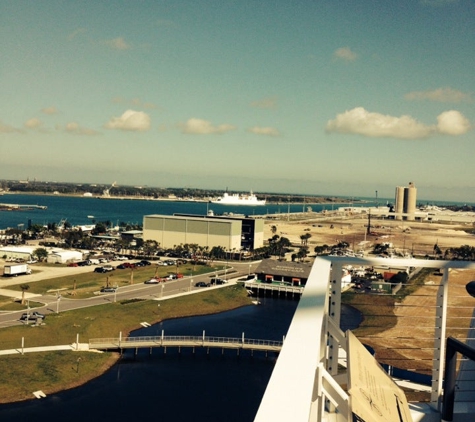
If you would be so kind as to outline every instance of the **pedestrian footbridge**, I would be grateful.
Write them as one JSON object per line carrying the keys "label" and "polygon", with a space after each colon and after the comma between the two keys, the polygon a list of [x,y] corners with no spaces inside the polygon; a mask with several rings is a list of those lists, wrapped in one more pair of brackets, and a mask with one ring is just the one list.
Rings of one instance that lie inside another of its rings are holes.
{"label": "pedestrian footbridge", "polygon": [[200,336],[165,336],[162,331],[162,336],[124,337],[120,336],[116,338],[98,338],[89,340],[89,349],[106,350],[117,350],[122,351],[126,349],[134,349],[137,351],[141,349],[164,348],[170,347],[179,348],[193,348],[191,349],[202,348],[207,349],[214,348],[225,349],[244,350],[270,352],[280,352],[283,343],[279,341],[252,339],[245,338],[244,333],[241,338],[218,337],[206,336],[205,332]]}

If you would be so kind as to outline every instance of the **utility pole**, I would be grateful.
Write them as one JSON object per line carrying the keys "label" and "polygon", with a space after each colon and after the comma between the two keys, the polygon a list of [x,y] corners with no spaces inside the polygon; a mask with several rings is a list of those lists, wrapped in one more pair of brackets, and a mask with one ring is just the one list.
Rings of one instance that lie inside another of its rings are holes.
{"label": "utility pole", "polygon": [[368,219],[367,230],[367,234],[370,235],[371,233],[371,228],[370,230],[371,224],[371,214],[369,210],[368,215]]}

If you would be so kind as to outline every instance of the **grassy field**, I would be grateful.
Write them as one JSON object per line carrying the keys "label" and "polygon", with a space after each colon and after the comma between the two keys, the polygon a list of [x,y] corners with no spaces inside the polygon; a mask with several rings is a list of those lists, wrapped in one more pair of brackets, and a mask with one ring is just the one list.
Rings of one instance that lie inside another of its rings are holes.
{"label": "grassy field", "polygon": [[364,316],[363,320],[359,327],[352,332],[359,337],[373,336],[384,332],[395,326],[397,322],[397,317],[394,312],[396,304],[402,302],[404,298],[414,293],[423,285],[426,278],[432,274],[433,270],[426,268],[422,268],[396,295],[362,294],[349,291],[342,294],[342,302],[359,310]]}
{"label": "grassy field", "polygon": [[[141,301],[126,301],[61,313],[48,315],[43,326],[17,326],[0,330],[0,349],[20,348],[23,337],[25,347],[67,344],[75,342],[78,333],[80,342],[87,342],[90,338],[103,337],[118,337],[120,331],[124,336],[133,329],[140,328],[140,322],[145,321],[152,324],[171,318],[217,313],[247,305],[251,302],[244,287],[234,285],[218,289],[205,290],[199,293],[161,301],[159,308],[156,301],[145,300]],[[116,353],[61,352],[0,356],[0,403],[33,399],[32,392],[40,389],[47,394],[80,385],[100,375],[119,358]]]}
{"label": "grassy field", "polygon": [[[120,287],[132,284],[139,284],[155,276],[163,277],[177,272],[177,267],[167,266],[156,266],[152,265],[133,269],[117,269],[108,273],[95,273],[92,266],[90,272],[79,274],[72,276],[67,276],[36,281],[29,285],[28,293],[43,294],[54,294],[59,293],[64,296],[81,299],[93,296],[103,287],[107,284]],[[178,267],[178,272],[185,276],[219,272],[225,269],[223,265],[210,266],[185,264]],[[26,304],[17,306],[13,305],[11,299],[0,297],[0,310],[13,310],[26,309]],[[7,288],[21,292],[21,285],[12,285]],[[29,307],[33,307],[31,301]]]}

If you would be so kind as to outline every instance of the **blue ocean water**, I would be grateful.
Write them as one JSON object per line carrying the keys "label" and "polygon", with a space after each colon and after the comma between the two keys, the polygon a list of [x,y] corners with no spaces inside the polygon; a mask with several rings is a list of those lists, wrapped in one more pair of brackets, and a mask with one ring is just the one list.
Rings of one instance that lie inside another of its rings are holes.
{"label": "blue ocean water", "polygon": [[54,196],[9,194],[0,196],[0,203],[47,206],[47,209],[37,209],[17,211],[0,211],[0,229],[15,228],[22,224],[27,227],[28,223],[45,225],[49,223],[58,223],[65,218],[73,225],[80,225],[91,224],[91,219],[87,216],[93,216],[96,222],[110,221],[114,225],[124,222],[134,224],[142,224],[144,215],[155,214],[173,215],[175,213],[185,213],[201,215],[206,215],[210,209],[216,214],[232,213],[236,214],[255,215],[303,212],[308,211],[308,207],[317,212],[324,209],[331,210],[343,205],[301,204],[267,204],[263,206],[231,206],[201,202],[139,200],[102,199],[87,197]]}
{"label": "blue ocean water", "polygon": [[[143,200],[100,199],[91,197],[78,197],[46,195],[7,194],[0,197],[0,203],[47,206],[47,209],[37,209],[17,211],[8,211],[0,210],[0,230],[7,228],[27,227],[28,223],[45,225],[49,223],[58,223],[65,218],[73,225],[82,225],[91,224],[92,220],[89,216],[93,216],[96,222],[103,222],[108,221],[115,226],[121,222],[133,224],[142,224],[144,215],[157,214],[172,215],[176,213],[185,213],[201,215],[206,215],[210,209],[216,214],[243,214],[248,216],[296,213],[311,211],[318,212],[325,210],[331,211],[343,206],[361,207],[376,206],[384,206],[393,199],[381,198],[377,201],[373,198],[353,198],[365,202],[345,202],[329,204],[303,204],[287,203],[275,204],[270,203],[263,206],[232,206],[199,202]],[[418,201],[423,204],[448,205],[442,201]],[[451,203],[453,204],[464,205],[461,203]]]}

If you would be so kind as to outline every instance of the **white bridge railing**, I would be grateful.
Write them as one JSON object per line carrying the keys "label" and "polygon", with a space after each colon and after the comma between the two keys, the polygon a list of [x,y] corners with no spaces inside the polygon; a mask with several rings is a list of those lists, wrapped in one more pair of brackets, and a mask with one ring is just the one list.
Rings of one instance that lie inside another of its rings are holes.
{"label": "white bridge railing", "polygon": [[[432,363],[430,401],[426,403],[410,403],[410,412],[414,421],[441,421],[440,413],[443,394],[443,371],[447,330],[449,286],[449,273],[451,269],[475,269],[475,262],[371,258],[324,257],[316,259],[288,332],[280,354],[255,418],[255,422],[282,421],[302,422],[315,421],[349,422],[353,420],[351,409],[351,398],[341,386],[348,385],[348,374],[337,367],[340,348],[346,352],[347,342],[345,333],[340,330],[341,300],[341,276],[344,265],[361,266],[391,266],[391,268],[426,268],[441,269],[442,277],[433,288],[434,312],[432,325],[433,335],[430,340],[434,344],[429,348],[433,353],[430,359]],[[475,420],[475,392],[468,401],[459,407],[454,416],[454,421],[462,421]],[[475,337],[472,327],[470,337]],[[408,338],[412,335],[409,329],[407,334]],[[469,323],[464,332],[469,332]]]}
{"label": "white bridge railing", "polygon": [[204,331],[202,336],[165,336],[162,332],[162,336],[152,336],[122,337],[122,336],[111,338],[96,338],[88,340],[90,349],[110,349],[115,348],[124,349],[128,348],[169,347],[175,346],[190,347],[201,346],[223,348],[238,348],[259,350],[280,351],[283,341],[278,341],[259,339],[251,339],[245,338],[244,333],[241,338],[206,336]]}

